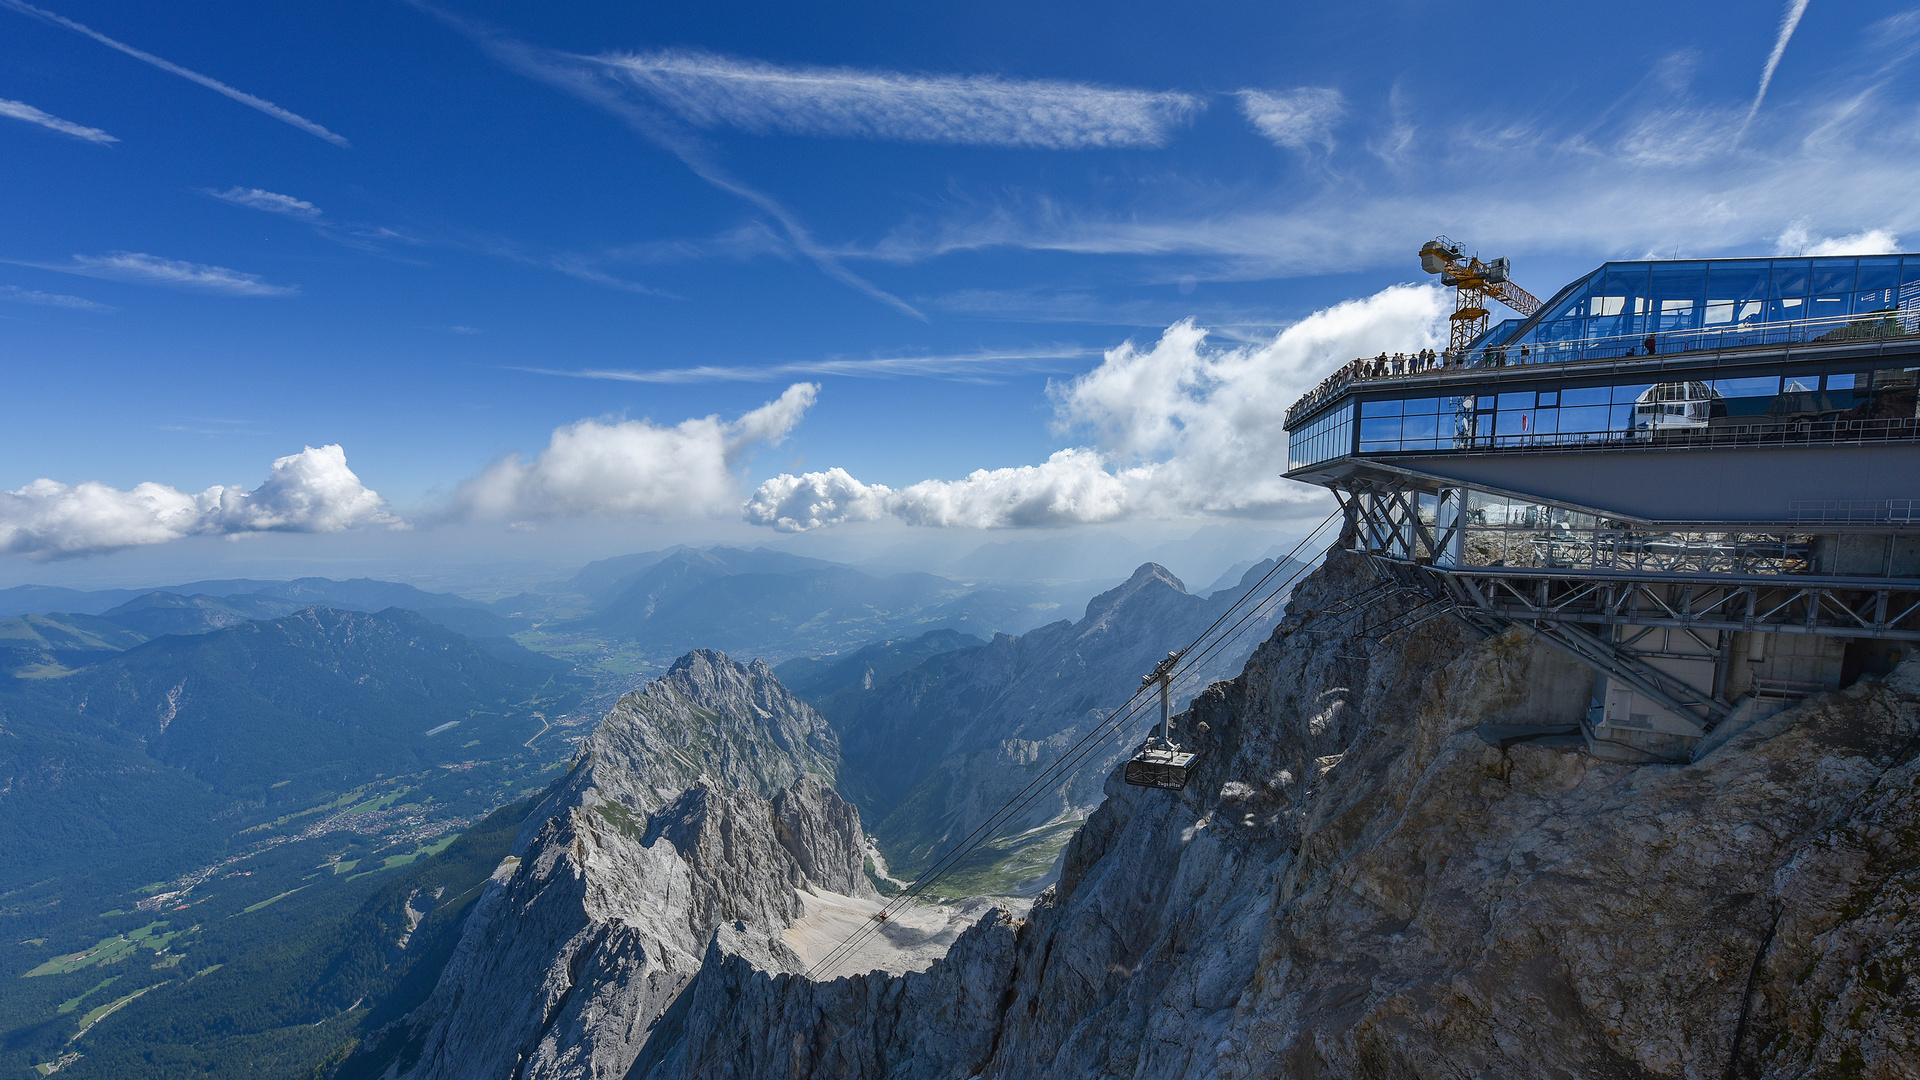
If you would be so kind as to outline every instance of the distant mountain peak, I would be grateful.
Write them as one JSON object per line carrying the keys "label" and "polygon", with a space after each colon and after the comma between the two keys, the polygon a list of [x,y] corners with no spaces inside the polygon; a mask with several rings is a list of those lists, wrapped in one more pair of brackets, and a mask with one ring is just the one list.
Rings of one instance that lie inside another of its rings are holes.
{"label": "distant mountain peak", "polygon": [[1123,607],[1128,607],[1145,597],[1165,594],[1170,591],[1181,596],[1189,595],[1184,582],[1165,567],[1153,562],[1148,562],[1141,565],[1126,582],[1089,600],[1084,622],[1098,622]]}

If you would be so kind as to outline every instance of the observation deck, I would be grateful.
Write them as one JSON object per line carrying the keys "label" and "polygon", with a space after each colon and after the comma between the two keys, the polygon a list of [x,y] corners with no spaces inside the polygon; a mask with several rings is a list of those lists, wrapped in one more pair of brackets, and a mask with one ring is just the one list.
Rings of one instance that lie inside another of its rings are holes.
{"label": "observation deck", "polygon": [[1485,630],[1524,623],[1598,672],[1586,733],[1594,752],[1624,760],[1680,760],[1794,698],[1884,670],[1920,635],[1920,256],[1609,263],[1563,289],[1533,317],[1497,325],[1459,357],[1387,356],[1353,361],[1289,409],[1290,478],[1329,486],[1347,509],[1357,544],[1407,587],[1416,587]]}

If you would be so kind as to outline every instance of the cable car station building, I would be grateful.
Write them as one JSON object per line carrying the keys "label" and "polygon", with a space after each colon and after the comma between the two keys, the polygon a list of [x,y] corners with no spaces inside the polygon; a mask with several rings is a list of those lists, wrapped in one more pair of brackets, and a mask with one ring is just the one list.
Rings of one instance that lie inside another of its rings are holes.
{"label": "cable car station building", "polygon": [[1388,575],[1489,632],[1523,624],[1594,669],[1596,682],[1581,730],[1595,755],[1621,761],[1685,761],[1800,698],[1887,670],[1920,639],[1920,255],[1609,263],[1564,288],[1527,317],[1498,324],[1445,355],[1357,360],[1289,409],[1290,478],[1329,486],[1346,509],[1357,544]]}

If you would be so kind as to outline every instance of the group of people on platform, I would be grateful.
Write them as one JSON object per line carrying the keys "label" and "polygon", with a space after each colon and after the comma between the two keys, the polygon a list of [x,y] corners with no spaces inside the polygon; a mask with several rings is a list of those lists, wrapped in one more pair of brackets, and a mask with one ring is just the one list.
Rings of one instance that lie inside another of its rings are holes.
{"label": "group of people on platform", "polygon": [[1377,357],[1356,359],[1337,370],[1301,399],[1290,412],[1308,408],[1333,395],[1353,381],[1414,374],[1431,370],[1467,367],[1464,357],[1456,357],[1431,349],[1423,349],[1411,354],[1382,352]]}

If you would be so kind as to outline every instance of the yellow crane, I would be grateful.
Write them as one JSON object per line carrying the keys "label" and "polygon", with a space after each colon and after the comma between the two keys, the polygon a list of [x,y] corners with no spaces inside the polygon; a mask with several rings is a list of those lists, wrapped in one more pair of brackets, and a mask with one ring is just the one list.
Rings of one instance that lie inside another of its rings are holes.
{"label": "yellow crane", "polygon": [[1497,299],[1523,316],[1531,316],[1542,304],[1537,298],[1511,281],[1509,260],[1503,257],[1484,263],[1477,255],[1467,256],[1459,244],[1443,235],[1420,248],[1421,265],[1426,272],[1440,275],[1442,284],[1456,288],[1456,305],[1451,320],[1448,356],[1458,357],[1464,354],[1468,345],[1487,330],[1489,313],[1485,303],[1488,296]]}

